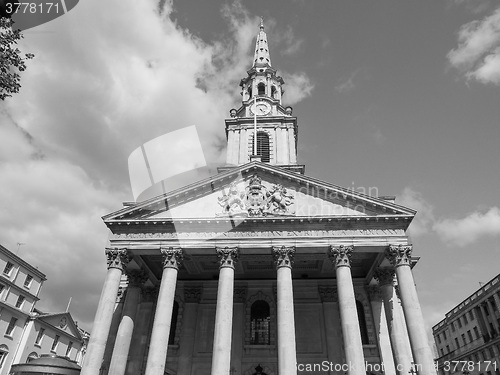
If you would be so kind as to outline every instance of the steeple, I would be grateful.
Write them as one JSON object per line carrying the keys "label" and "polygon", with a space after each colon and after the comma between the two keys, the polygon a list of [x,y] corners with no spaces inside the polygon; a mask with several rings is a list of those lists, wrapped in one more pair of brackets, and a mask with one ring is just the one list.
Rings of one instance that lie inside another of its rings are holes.
{"label": "steeple", "polygon": [[260,30],[257,36],[254,56],[253,67],[271,67],[271,62],[268,44],[267,40],[267,36],[264,30],[263,18],[261,18]]}
{"label": "steeple", "polygon": [[277,70],[272,67],[267,37],[262,18],[261,19],[255,45],[254,56],[251,67],[247,72],[247,77],[243,78],[240,83],[242,99],[241,107],[230,111],[231,118],[226,120],[226,132],[228,140],[227,157],[226,162],[230,165],[242,165],[254,160],[275,165],[301,173],[304,171],[304,166],[297,165],[297,118],[292,116],[292,107],[283,107],[282,103],[284,79],[277,75]]}

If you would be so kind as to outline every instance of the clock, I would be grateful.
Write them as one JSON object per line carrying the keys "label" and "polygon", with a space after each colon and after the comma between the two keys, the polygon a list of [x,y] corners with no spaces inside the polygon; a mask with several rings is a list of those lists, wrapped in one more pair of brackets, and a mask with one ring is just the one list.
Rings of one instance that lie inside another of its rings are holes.
{"label": "clock", "polygon": [[68,318],[64,317],[60,320],[59,326],[60,328],[64,328],[67,324],[67,319]]}
{"label": "clock", "polygon": [[265,102],[256,102],[258,103],[254,103],[250,108],[252,114],[256,114],[257,116],[261,116],[269,114],[271,111],[271,107],[269,103]]}

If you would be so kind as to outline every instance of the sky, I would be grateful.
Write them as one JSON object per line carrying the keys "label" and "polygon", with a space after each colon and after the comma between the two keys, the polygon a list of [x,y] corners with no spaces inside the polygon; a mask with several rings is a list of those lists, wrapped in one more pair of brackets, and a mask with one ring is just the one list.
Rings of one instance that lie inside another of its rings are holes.
{"label": "sky", "polygon": [[298,161],[306,166],[306,175],[345,187],[397,196],[396,202],[419,211],[410,228],[414,255],[422,257],[413,272],[427,328],[441,321],[445,313],[499,273],[500,230],[500,3],[496,0],[456,0],[405,2],[395,0],[221,1],[84,0],[62,17],[27,30],[19,48],[36,55],[22,76],[22,92],[0,104],[0,243],[48,275],[37,306],[44,311],[64,311],[71,297],[70,311],[83,329],[90,331],[106,270],[104,251],[109,236],[101,217],[122,208],[122,202],[133,200],[127,167],[128,156],[143,143],[174,130],[196,124],[206,159],[211,165],[224,164],[225,144],[224,120],[232,108],[241,105],[239,82],[251,65],[253,48],[261,15],[264,19],[273,66],[286,81],[283,105],[292,105],[299,124]]}

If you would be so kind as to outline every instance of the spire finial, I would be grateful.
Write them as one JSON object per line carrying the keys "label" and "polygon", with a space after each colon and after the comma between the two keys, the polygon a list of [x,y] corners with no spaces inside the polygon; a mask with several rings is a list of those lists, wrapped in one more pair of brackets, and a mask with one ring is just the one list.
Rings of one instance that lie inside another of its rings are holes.
{"label": "spire finial", "polygon": [[264,22],[262,15],[260,18],[261,22],[260,20],[260,30],[264,30],[264,26],[263,22]]}

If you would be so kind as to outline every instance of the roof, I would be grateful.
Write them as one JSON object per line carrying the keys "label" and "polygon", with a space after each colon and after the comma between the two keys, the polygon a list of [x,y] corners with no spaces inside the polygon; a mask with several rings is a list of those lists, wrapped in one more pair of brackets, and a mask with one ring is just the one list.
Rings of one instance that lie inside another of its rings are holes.
{"label": "roof", "polygon": [[37,267],[33,266],[12,252],[6,248],[4,246],[0,245],[0,252],[4,253],[6,255],[11,259],[25,268],[31,273],[32,273],[39,277],[44,281],[46,280],[46,275],[40,271],[39,271]]}

